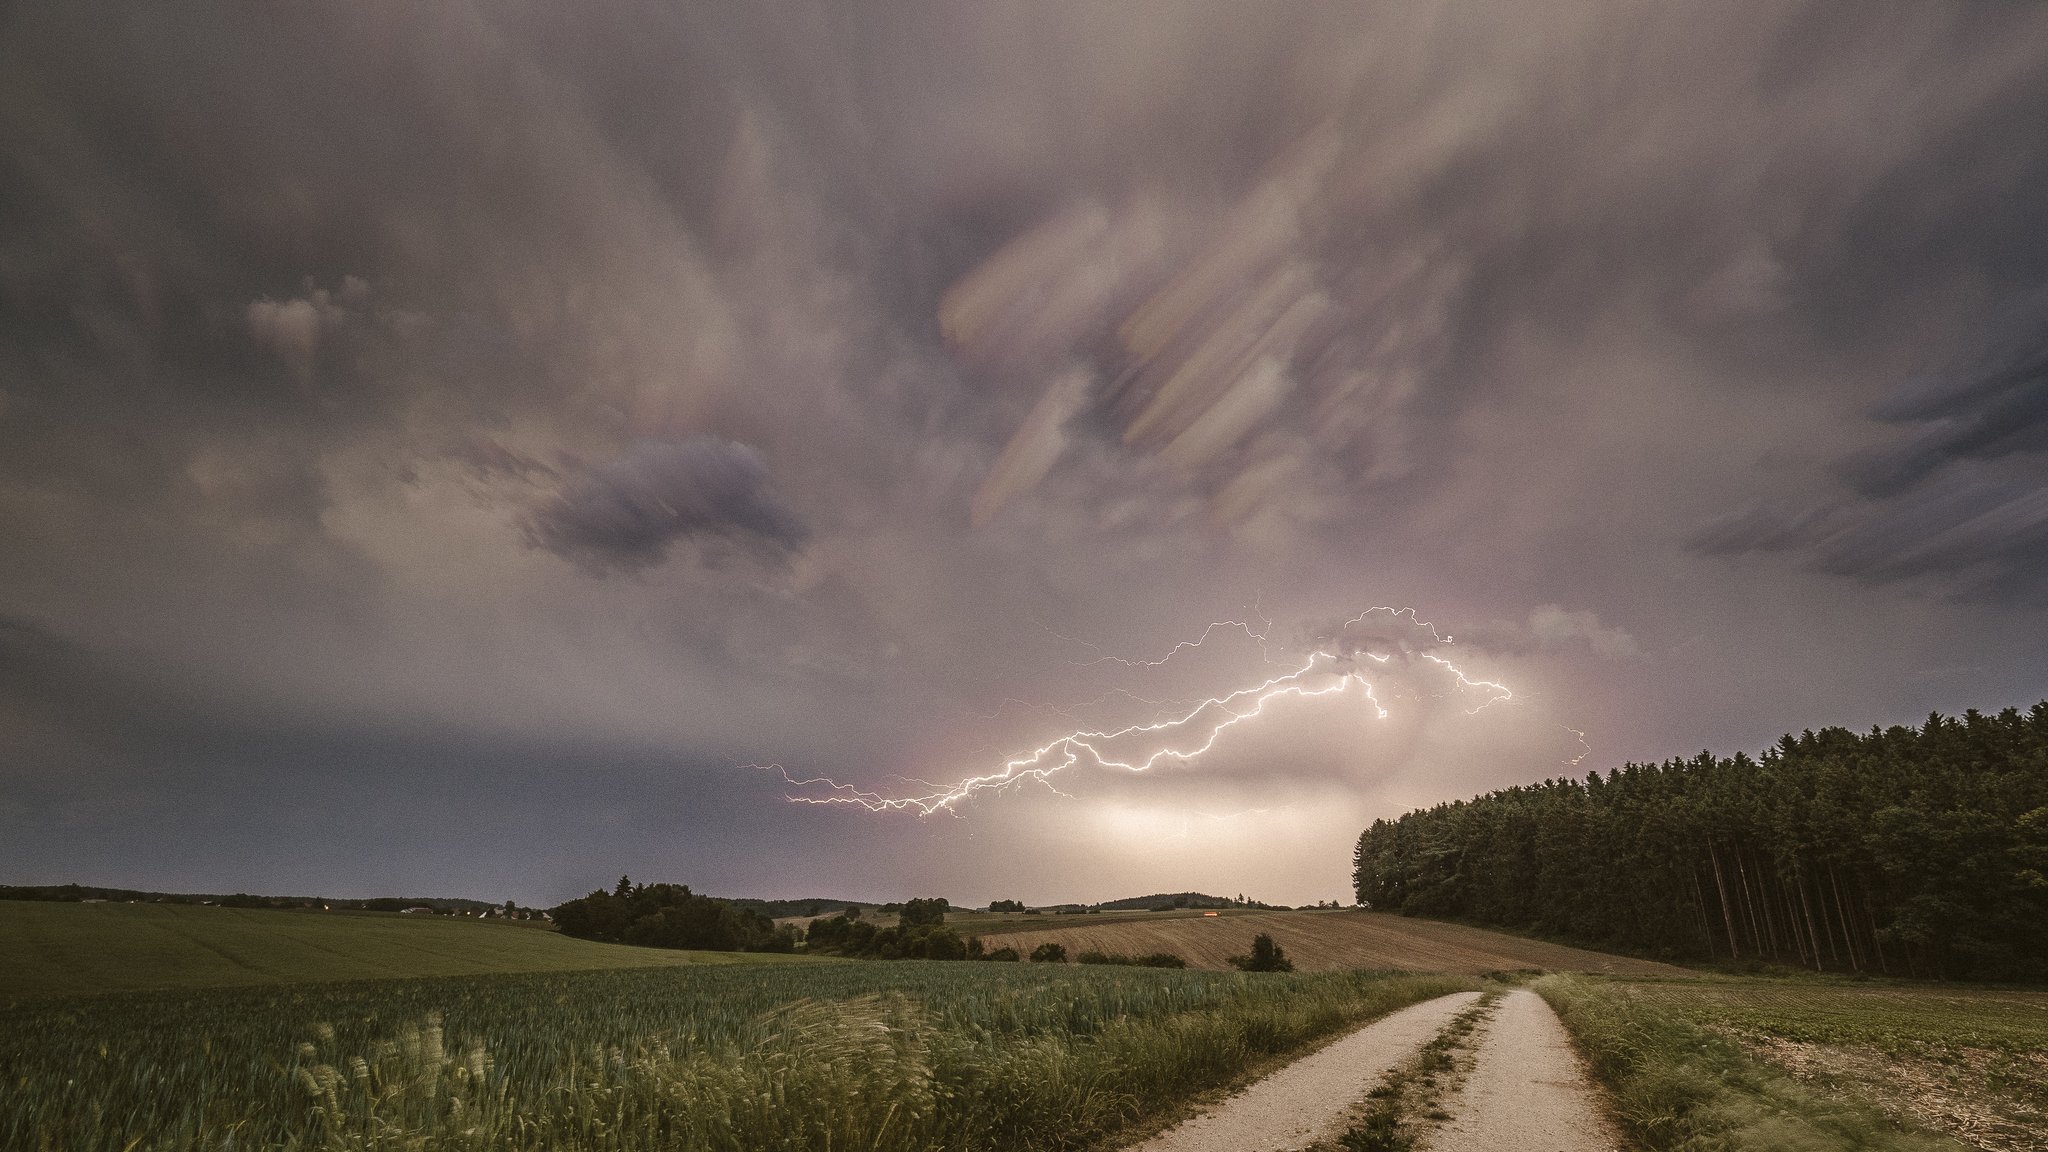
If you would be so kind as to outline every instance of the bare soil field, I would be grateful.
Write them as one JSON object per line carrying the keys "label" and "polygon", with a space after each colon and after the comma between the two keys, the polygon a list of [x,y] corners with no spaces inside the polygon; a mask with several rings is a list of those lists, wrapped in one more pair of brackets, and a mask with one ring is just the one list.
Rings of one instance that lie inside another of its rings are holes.
{"label": "bare soil field", "polygon": [[1220,970],[1228,968],[1227,957],[1247,952],[1254,934],[1269,933],[1299,970],[1376,968],[1473,974],[1531,968],[1636,976],[1687,974],[1684,969],[1665,964],[1536,941],[1477,928],[1357,910],[1250,913],[1210,918],[1190,917],[1052,927],[995,925],[984,929],[983,936],[1027,953],[1043,941],[1064,944],[1070,956],[1089,949],[1133,955],[1164,951],[1179,955],[1193,968]]}

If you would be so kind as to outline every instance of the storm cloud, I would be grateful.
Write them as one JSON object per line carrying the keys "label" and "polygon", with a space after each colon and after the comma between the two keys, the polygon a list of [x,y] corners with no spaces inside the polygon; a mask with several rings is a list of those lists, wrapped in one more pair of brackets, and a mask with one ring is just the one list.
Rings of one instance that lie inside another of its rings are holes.
{"label": "storm cloud", "polygon": [[641,443],[620,457],[576,476],[532,514],[527,530],[536,545],[594,567],[632,569],[661,562],[678,539],[707,536],[757,541],[775,550],[800,547],[806,530],[771,492],[768,468],[760,453],[747,445],[703,436],[680,441]]}
{"label": "storm cloud", "polygon": [[[0,878],[225,888],[433,890],[496,878],[523,901],[574,895],[625,870],[727,892],[1074,899],[1209,886],[1295,901],[1339,895],[1355,827],[1405,806],[1635,757],[1762,746],[1790,727],[1884,722],[2046,696],[2048,332],[2048,9],[1992,3],[1623,5],[856,5],[764,4],[9,7],[0,22],[0,394]],[[928,823],[789,805],[759,761],[876,790],[967,775],[1079,725],[1129,725],[1274,674],[1370,606],[1414,609],[1344,634],[1389,716],[1341,694],[1276,702],[1273,723],[1237,725],[1201,763],[1012,790]],[[179,832],[289,825],[305,848],[213,851]],[[288,812],[295,784],[356,806],[332,835]],[[426,834],[420,812],[468,797],[479,828]],[[1427,652],[1515,693],[1485,708]],[[736,827],[777,852],[738,852]]]}
{"label": "storm cloud", "polygon": [[1974,367],[1910,381],[1869,410],[1871,418],[1902,431],[1844,457],[1836,467],[1851,491],[1832,502],[1792,511],[1752,507],[1701,527],[1688,544],[1705,555],[1791,552],[1815,570],[1872,583],[1913,582],[1932,592],[2001,604],[2038,603],[2048,592],[2048,330],[2037,299],[2023,321],[2029,338],[1991,342]]}

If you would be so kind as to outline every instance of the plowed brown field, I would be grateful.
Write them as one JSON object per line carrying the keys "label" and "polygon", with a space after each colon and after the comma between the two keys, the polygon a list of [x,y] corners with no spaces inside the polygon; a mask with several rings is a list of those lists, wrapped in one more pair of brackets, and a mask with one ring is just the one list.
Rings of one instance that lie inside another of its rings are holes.
{"label": "plowed brown field", "polygon": [[1085,950],[1138,954],[1166,951],[1179,955],[1193,968],[1226,970],[1228,956],[1248,953],[1254,934],[1269,933],[1299,970],[1367,968],[1470,973],[1531,968],[1638,975],[1675,974],[1685,970],[1670,965],[1531,940],[1476,928],[1364,911],[1342,910],[1257,913],[1208,918],[1188,917],[1067,927],[1005,930],[1005,925],[981,930],[991,942],[1015,947],[1026,955],[1041,942],[1054,941],[1066,946],[1070,957]]}

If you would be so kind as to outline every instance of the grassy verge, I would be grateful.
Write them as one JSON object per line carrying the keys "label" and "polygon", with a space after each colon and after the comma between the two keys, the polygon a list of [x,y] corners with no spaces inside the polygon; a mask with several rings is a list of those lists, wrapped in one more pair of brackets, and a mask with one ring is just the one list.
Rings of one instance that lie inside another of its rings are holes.
{"label": "grassy verge", "polygon": [[1775,1152],[1828,1152],[1851,1149],[1879,1152],[1951,1152],[1969,1147],[1939,1134],[1904,1126],[1869,1101],[1810,1088],[1776,1065],[1755,1057],[1728,1031],[1710,1026],[1670,1001],[1622,983],[1581,976],[1548,976],[1532,986],[1557,1011],[1596,1076],[1608,1090],[1617,1119],[1642,1147],[1657,1150],[1771,1150]]}
{"label": "grassy verge", "polygon": [[1470,984],[1461,978],[1349,973],[1265,975],[926,962],[724,967],[511,975],[119,995],[24,1003],[0,1012],[0,1147],[32,1149],[607,1149],[1076,1149],[1094,1147],[1255,1067],[1364,1020]]}

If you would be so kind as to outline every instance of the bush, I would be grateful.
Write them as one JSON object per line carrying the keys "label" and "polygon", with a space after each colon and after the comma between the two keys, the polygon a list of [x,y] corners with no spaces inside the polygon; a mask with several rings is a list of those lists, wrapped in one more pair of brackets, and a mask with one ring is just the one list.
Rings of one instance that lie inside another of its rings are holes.
{"label": "bush", "polygon": [[1094,950],[1080,952],[1075,958],[1077,963],[1085,965],[1114,965],[1182,969],[1186,967],[1185,961],[1177,955],[1169,952],[1157,952],[1139,956]]}
{"label": "bush", "polygon": [[1228,957],[1228,962],[1240,970],[1251,972],[1293,972],[1293,965],[1286,957],[1282,948],[1274,942],[1269,934],[1261,933],[1254,937],[1250,954]]}
{"label": "bush", "polygon": [[1030,961],[1034,963],[1065,963],[1067,959],[1067,953],[1065,947],[1059,943],[1047,941],[1038,945],[1030,954]]}
{"label": "bush", "polygon": [[1019,962],[1021,958],[1020,954],[1014,947],[1004,946],[985,952],[980,959],[999,962]]}

